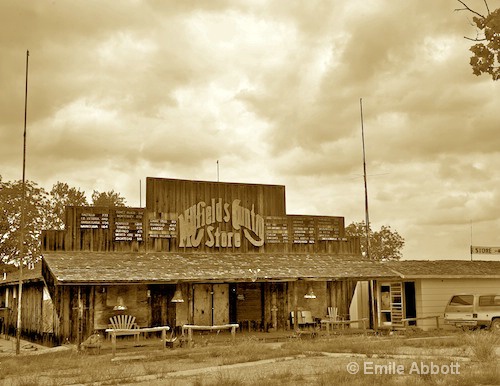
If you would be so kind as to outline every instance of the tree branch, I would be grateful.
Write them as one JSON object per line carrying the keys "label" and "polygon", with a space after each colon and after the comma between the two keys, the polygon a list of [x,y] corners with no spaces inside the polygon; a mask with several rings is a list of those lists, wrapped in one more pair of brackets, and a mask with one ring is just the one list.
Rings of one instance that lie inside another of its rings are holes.
{"label": "tree branch", "polygon": [[488,5],[487,0],[484,0],[485,5],[488,12],[488,15],[490,15],[490,10]]}
{"label": "tree branch", "polygon": [[486,41],[488,39],[484,38],[480,39],[476,38],[475,39],[464,36],[465,39],[472,41],[478,42],[482,41]]}
{"label": "tree branch", "polygon": [[484,19],[486,17],[468,7],[463,1],[459,0],[456,0],[460,3],[466,8],[462,9],[455,9],[455,11],[467,10],[479,16]]}

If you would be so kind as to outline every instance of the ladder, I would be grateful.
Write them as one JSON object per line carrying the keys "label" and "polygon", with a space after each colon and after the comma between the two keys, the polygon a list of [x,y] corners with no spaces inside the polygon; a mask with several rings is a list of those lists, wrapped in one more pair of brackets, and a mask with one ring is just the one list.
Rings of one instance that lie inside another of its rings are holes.
{"label": "ladder", "polygon": [[393,327],[403,327],[404,325],[402,320],[403,318],[403,310],[402,289],[402,285],[401,281],[396,283],[391,283],[390,286],[391,308],[391,319]]}

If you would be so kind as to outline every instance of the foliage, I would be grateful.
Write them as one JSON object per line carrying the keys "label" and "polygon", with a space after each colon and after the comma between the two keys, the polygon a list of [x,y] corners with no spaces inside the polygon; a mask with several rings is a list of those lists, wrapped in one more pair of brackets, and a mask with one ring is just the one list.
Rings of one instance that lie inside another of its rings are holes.
{"label": "foliage", "polygon": [[[0,261],[7,263],[13,263],[19,260],[19,251],[21,220],[22,196],[22,181],[3,182],[0,177]],[[50,215],[50,202],[47,192],[33,181],[26,181],[25,185],[26,189],[25,211],[24,254],[23,259],[27,262],[35,261],[40,256],[40,238],[42,230],[47,227]]]}
{"label": "foliage", "polygon": [[[386,226],[382,225],[379,231],[373,231],[370,226],[369,232],[370,238],[370,258],[377,260],[387,259],[398,260],[402,257],[402,249],[405,243],[404,239],[396,230],[392,230],[390,226]],[[366,237],[366,227],[365,222],[359,222],[357,223],[352,223],[345,228],[346,234],[348,236],[356,236],[360,237],[362,254],[367,252]]]}
{"label": "foliage", "polygon": [[125,198],[120,195],[121,194],[112,190],[108,192],[99,192],[94,189],[92,196],[92,206],[115,207],[125,207]]}
{"label": "foliage", "polygon": [[[75,187],[71,187],[66,183],[56,182],[49,193],[32,181],[26,181],[25,231],[24,236],[25,253],[23,259],[25,263],[34,262],[39,259],[41,246],[40,241],[42,230],[47,229],[64,229],[65,206],[83,206],[88,205],[84,192]],[[0,175],[0,261],[9,264],[19,262],[19,255],[22,193],[22,181],[9,181],[3,182]],[[107,206],[124,206],[125,200],[120,194],[113,191],[100,193],[95,190],[92,196],[94,205]]]}
{"label": "foliage", "polygon": [[477,30],[477,34],[476,38],[466,38],[473,41],[478,42],[469,49],[473,54],[470,61],[474,74],[478,76],[482,74],[490,74],[493,80],[500,80],[500,8],[490,12],[487,1],[484,1],[488,12],[485,16],[468,7],[463,1],[457,0],[466,8],[458,9],[468,11],[474,15],[472,20]]}
{"label": "foliage", "polygon": [[67,183],[58,182],[52,186],[50,193],[51,207],[51,220],[50,229],[64,229],[65,217],[65,206],[84,206],[88,205],[85,193],[74,187],[70,187]]}

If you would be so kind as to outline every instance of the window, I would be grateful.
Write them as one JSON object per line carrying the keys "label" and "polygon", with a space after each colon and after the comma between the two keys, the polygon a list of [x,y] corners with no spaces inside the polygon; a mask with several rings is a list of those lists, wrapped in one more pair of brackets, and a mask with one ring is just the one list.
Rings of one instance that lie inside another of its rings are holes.
{"label": "window", "polygon": [[473,295],[456,295],[451,299],[450,304],[452,306],[462,306],[473,305]]}
{"label": "window", "polygon": [[490,295],[486,296],[480,296],[479,299],[479,306],[500,306],[500,295]]}

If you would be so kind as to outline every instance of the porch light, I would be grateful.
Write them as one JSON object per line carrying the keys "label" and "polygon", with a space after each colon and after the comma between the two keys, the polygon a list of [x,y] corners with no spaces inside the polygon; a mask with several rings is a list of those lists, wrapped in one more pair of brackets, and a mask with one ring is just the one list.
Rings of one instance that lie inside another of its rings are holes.
{"label": "porch light", "polygon": [[305,299],[316,299],[316,295],[314,293],[311,285],[308,286],[308,290],[307,292],[304,296]]}
{"label": "porch light", "polygon": [[176,289],[176,290],[172,299],[171,298],[171,302],[176,303],[183,303],[184,301],[182,294],[182,291],[180,289]]}

